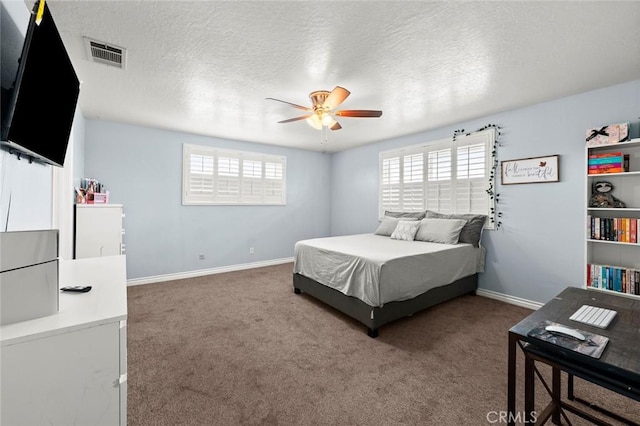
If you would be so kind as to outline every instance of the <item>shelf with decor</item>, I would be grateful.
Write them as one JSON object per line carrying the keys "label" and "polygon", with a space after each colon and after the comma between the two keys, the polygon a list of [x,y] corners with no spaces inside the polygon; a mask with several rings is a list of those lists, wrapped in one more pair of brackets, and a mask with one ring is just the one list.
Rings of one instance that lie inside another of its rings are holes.
{"label": "shelf with decor", "polygon": [[586,236],[585,253],[585,284],[587,288],[640,299],[640,137],[626,141],[585,147],[585,168],[586,172],[585,187],[586,208],[585,213]]}

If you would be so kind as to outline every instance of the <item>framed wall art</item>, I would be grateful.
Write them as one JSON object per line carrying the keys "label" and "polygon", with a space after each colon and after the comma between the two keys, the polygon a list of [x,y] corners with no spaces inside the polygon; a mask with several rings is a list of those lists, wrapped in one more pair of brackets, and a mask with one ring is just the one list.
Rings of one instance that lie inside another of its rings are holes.
{"label": "framed wall art", "polygon": [[501,161],[501,183],[504,185],[514,184],[537,183],[559,182],[559,155],[552,155],[550,156],[538,157]]}

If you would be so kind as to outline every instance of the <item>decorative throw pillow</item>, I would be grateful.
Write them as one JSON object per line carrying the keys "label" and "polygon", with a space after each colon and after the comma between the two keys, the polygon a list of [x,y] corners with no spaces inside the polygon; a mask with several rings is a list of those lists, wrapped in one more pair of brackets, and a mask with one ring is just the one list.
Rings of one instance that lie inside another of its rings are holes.
{"label": "decorative throw pillow", "polygon": [[426,218],[457,219],[461,219],[467,222],[461,231],[458,243],[467,243],[471,244],[475,247],[479,247],[479,243],[482,235],[482,231],[487,217],[486,215],[464,214],[443,214],[427,210],[426,213]]}
{"label": "decorative throw pillow", "polygon": [[413,218],[417,220],[421,220],[421,219],[425,218],[425,212],[403,212],[385,211],[384,217],[385,216],[386,217],[403,218],[401,219]]}
{"label": "decorative throw pillow", "polygon": [[421,221],[414,240],[450,244],[456,244],[458,243],[461,231],[467,222],[461,219],[432,219],[426,218]]}
{"label": "decorative throw pillow", "polygon": [[417,231],[420,225],[419,221],[412,220],[410,221],[404,220],[400,220],[397,225],[391,236],[392,239],[402,240],[409,241],[413,241]]}
{"label": "decorative throw pillow", "polygon": [[[400,220],[399,218],[386,217],[381,220],[379,225],[374,234],[384,236],[391,236]],[[415,221],[418,223],[417,219],[412,219],[408,218],[403,220],[411,221]]]}

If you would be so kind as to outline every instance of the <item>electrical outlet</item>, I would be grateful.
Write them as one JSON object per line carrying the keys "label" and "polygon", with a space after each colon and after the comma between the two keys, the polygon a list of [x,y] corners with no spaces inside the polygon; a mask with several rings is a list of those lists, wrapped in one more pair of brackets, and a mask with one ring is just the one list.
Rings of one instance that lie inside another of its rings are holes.
{"label": "electrical outlet", "polygon": [[200,253],[199,256],[199,260],[204,260],[205,258],[205,257],[204,253]]}
{"label": "electrical outlet", "polygon": [[254,247],[250,247],[249,250],[249,254],[253,255],[254,253]]}

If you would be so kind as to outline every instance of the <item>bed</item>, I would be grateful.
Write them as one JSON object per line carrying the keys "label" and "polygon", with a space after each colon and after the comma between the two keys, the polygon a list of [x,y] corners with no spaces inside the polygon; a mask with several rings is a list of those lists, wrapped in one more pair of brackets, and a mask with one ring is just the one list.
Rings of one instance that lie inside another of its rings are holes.
{"label": "bed", "polygon": [[477,288],[477,273],[484,271],[484,247],[466,243],[450,244],[422,241],[408,241],[393,239],[388,236],[372,234],[353,235],[312,239],[297,242],[295,246],[293,281],[294,292],[298,294],[305,293],[335,308],[365,325],[370,337],[377,337],[379,327],[397,319],[408,316],[434,305],[467,293],[474,293]]}

